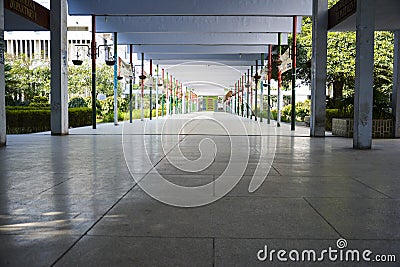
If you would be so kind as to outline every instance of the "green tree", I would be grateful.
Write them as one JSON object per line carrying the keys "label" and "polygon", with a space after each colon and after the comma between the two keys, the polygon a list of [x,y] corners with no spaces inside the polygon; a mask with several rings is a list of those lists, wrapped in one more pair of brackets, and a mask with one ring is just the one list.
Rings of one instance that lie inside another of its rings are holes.
{"label": "green tree", "polygon": [[[327,55],[327,82],[332,86],[334,99],[341,98],[345,95],[352,95],[354,91],[355,69],[356,45],[356,36],[355,32],[328,32]],[[392,81],[393,71],[393,48],[394,40],[393,33],[389,32],[375,32],[375,42],[374,83],[374,89],[380,93],[384,94],[387,100]],[[312,53],[312,20],[309,18],[303,18],[302,27],[302,31],[298,36],[298,77],[308,83],[311,83],[311,66],[310,61]],[[290,80],[291,76],[290,72],[284,75],[284,80]],[[331,7],[338,1],[336,0],[329,0],[329,6]]]}
{"label": "green tree", "polygon": [[[355,48],[356,40],[354,32],[328,32],[327,55],[327,82],[333,86],[334,98],[338,98],[342,97],[344,88],[352,89],[354,88],[355,66]],[[311,82],[311,62],[310,62],[312,54],[312,19],[308,17],[303,19],[302,30],[298,37],[298,63],[299,61],[298,77],[309,83]],[[290,72],[289,74],[287,78],[291,78]]]}
{"label": "green tree", "polygon": [[[68,81],[69,89],[69,93],[75,96],[86,96],[90,95],[92,83],[91,68],[86,62],[82,66],[69,66]],[[113,67],[108,66],[105,64],[98,64],[96,70],[96,90],[97,94],[103,94],[108,97],[114,95],[114,71]],[[120,95],[122,91],[121,83],[119,83],[118,90],[118,95]]]}
{"label": "green tree", "polygon": [[[115,95],[114,94],[114,68],[106,65],[104,64],[100,64],[102,65],[97,66],[97,71],[96,82],[97,92],[106,95],[107,97]],[[119,90],[118,95],[122,92]],[[120,85],[119,88],[120,89]]]}
{"label": "green tree", "polygon": [[48,95],[50,91],[50,76],[49,61],[42,61],[32,60],[27,56],[22,54],[17,57],[6,56],[5,74],[6,94],[7,104],[15,104],[20,103],[24,100],[29,102],[34,96],[43,95]]}
{"label": "green tree", "polygon": [[72,65],[68,66],[68,87],[69,93],[75,96],[86,96],[90,95],[91,89],[91,70],[89,64],[85,63],[84,65],[78,66]]}

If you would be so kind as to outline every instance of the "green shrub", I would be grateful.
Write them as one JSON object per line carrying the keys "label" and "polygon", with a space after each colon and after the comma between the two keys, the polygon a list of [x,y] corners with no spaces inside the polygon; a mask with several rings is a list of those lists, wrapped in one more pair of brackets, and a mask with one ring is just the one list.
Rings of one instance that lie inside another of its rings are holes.
{"label": "green shrub", "polygon": [[290,122],[291,120],[291,110],[292,106],[293,105],[289,104],[285,106],[284,106],[282,110],[282,114],[281,119],[282,122]]}
{"label": "green shrub", "polygon": [[6,110],[50,110],[50,107],[49,106],[45,107],[26,106],[6,106]]}
{"label": "green shrub", "polygon": [[[132,113],[132,119],[141,119],[141,110],[133,110]],[[150,117],[150,113],[149,109],[145,109],[144,112],[144,118],[148,118]],[[125,112],[122,114],[124,115],[123,120],[129,120],[129,111]],[[156,111],[154,108],[152,111],[152,117],[155,118],[156,116]],[[157,115],[162,116],[162,112],[160,109]],[[166,111],[164,111],[164,115],[166,115]]]}
{"label": "green shrub", "polygon": [[48,97],[42,96],[34,96],[29,105],[29,106],[33,107],[37,107],[42,108],[50,107],[50,105]]}
{"label": "green shrub", "polygon": [[119,108],[122,112],[127,112],[129,109],[129,99],[127,98],[118,98]]}
{"label": "green shrub", "polygon": [[[34,109],[33,107],[29,107],[21,108],[7,107],[6,112],[7,134],[24,134],[38,132],[49,131],[51,128],[50,123],[50,119],[51,113],[50,109]],[[89,125],[91,124],[91,109],[87,108],[70,108],[69,111],[69,127],[79,127]]]}
{"label": "green shrub", "polygon": [[309,100],[305,100],[304,102],[300,102],[296,103],[296,116],[298,120],[303,121],[306,116],[310,116],[311,105],[311,101]]}
{"label": "green shrub", "polygon": [[69,111],[69,127],[80,127],[87,126],[92,124],[92,109],[82,107],[84,108],[70,108]]}
{"label": "green shrub", "polygon": [[[277,118],[277,111],[278,110],[275,109],[271,110],[271,112],[270,119],[272,120],[276,120]],[[263,111],[262,111],[260,116],[261,116],[265,119],[269,118],[268,117],[268,112],[269,111],[265,110]]]}
{"label": "green shrub", "polygon": [[[114,113],[113,111],[109,113],[104,116],[102,122],[108,123],[109,122],[114,122]],[[125,118],[125,113],[121,112],[123,111],[118,111],[118,121],[123,121]]]}
{"label": "green shrub", "polygon": [[[96,101],[96,110],[97,116],[100,116],[102,111],[102,106],[101,101],[97,100]],[[90,97],[88,97],[84,99],[87,106],[87,107],[91,109],[92,107],[92,98]]]}
{"label": "green shrub", "polygon": [[[107,116],[114,111],[114,97],[112,96],[110,97],[108,97],[104,100],[100,101],[102,107],[101,111],[102,110],[101,114],[103,117]],[[122,112],[126,112],[128,110],[129,104],[127,99],[119,98],[118,99],[117,106],[118,110]]]}
{"label": "green shrub", "polygon": [[104,118],[110,114],[113,113],[114,107],[114,98],[112,97],[108,97],[104,100],[100,101],[102,109],[101,110],[101,114],[103,117]]}
{"label": "green shrub", "polygon": [[327,131],[331,131],[332,129],[332,119],[335,118],[353,118],[353,112],[351,111],[347,111],[336,109],[326,109],[326,129]]}
{"label": "green shrub", "polygon": [[277,113],[278,115],[277,109],[273,109],[272,111],[271,109],[271,115],[273,120],[277,120]]}
{"label": "green shrub", "polygon": [[77,97],[73,98],[69,101],[68,106],[70,108],[79,108],[88,107],[87,103],[86,103],[85,99],[84,99],[81,97]]}
{"label": "green shrub", "polygon": [[50,109],[25,109],[27,110],[20,109],[16,109],[12,110],[8,109],[6,113],[6,117],[7,131],[8,134],[21,134],[39,132],[46,131],[50,130]]}

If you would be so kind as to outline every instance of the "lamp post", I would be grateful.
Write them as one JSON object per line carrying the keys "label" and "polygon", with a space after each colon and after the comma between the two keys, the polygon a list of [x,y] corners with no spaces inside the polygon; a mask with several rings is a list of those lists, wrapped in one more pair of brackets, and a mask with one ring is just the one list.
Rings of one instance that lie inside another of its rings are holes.
{"label": "lamp post", "polygon": [[[263,122],[263,117],[264,103],[264,83],[261,81],[260,86],[260,113],[259,111],[260,118],[260,122]],[[263,73],[263,70],[265,62],[265,57],[264,53],[261,53],[261,67],[260,74],[262,73]],[[259,75],[261,80],[262,77],[261,76],[261,75]]]}
{"label": "lamp post", "polygon": [[246,91],[246,118],[249,118],[249,110],[250,112],[249,107],[250,109],[249,101],[249,97],[250,81],[250,71],[248,68],[247,75],[245,76],[246,84],[245,83]]}
{"label": "lamp post", "polygon": [[[91,58],[92,62],[92,128],[95,129],[97,128],[97,124],[96,117],[97,119],[96,102],[96,60],[100,53],[100,47],[105,47],[106,54],[106,58],[105,63],[109,66],[114,66],[116,62],[112,55],[110,58],[110,49],[111,45],[102,45],[96,46],[95,35],[95,16],[92,16],[92,28],[93,26],[92,35],[92,41],[91,46],[87,45],[75,45],[76,47],[80,47],[87,48],[87,56]],[[83,64],[83,60],[79,59],[79,53],[77,50],[76,59],[72,60],[73,64],[78,66]]]}
{"label": "lamp post", "polygon": [[150,75],[149,79],[148,83],[149,82],[148,86],[150,90],[150,97],[149,106],[150,112],[149,117],[151,121],[152,119],[152,90],[153,86],[152,71],[152,60],[150,60]]}
{"label": "lamp post", "polygon": [[242,117],[245,117],[244,110],[244,83],[246,79],[246,75],[247,75],[245,72],[244,77],[242,77],[242,96],[241,107],[241,111]]}
{"label": "lamp post", "polygon": [[[164,95],[164,89],[163,91],[162,103],[162,117],[164,117],[165,109],[165,102],[167,94],[167,93],[166,91]],[[165,81],[165,71],[166,70],[162,69],[162,82],[164,85]]]}
{"label": "lamp post", "polygon": [[253,117],[253,113],[254,113],[252,109],[253,107],[253,80],[252,82],[253,76],[253,70],[254,72],[253,66],[251,66],[250,79],[250,84],[249,82],[250,88],[250,119],[254,118]]}
{"label": "lamp post", "polygon": [[146,78],[146,76],[144,74],[144,53],[141,54],[142,58],[142,65],[141,63],[142,68],[141,75],[139,77],[141,81],[141,121],[144,121],[144,88],[144,81]]}
{"label": "lamp post", "polygon": [[[257,121],[257,95],[258,83],[261,78],[261,77],[258,73],[258,60],[256,60],[256,72],[254,77],[255,83],[255,121]],[[263,67],[263,58],[264,54],[262,54],[262,58],[261,63]],[[263,91],[261,88],[261,98],[263,94]],[[261,100],[262,102],[262,99]]]}
{"label": "lamp post", "polygon": [[271,122],[271,89],[272,71],[272,45],[269,45],[268,51],[268,98],[267,117],[267,121],[269,125]]}
{"label": "lamp post", "polygon": [[297,52],[297,16],[293,16],[293,40],[292,49],[293,53],[292,58],[292,96],[291,117],[291,130],[294,131],[296,127],[296,89],[297,69],[296,71],[297,65],[296,67],[297,61],[296,62]]}
{"label": "lamp post", "polygon": [[162,86],[162,85],[159,80],[159,67],[157,64],[156,75],[156,119],[158,119],[159,101],[158,103],[159,99],[159,87]]}
{"label": "lamp post", "polygon": [[277,117],[277,127],[280,127],[281,121],[282,103],[283,99],[281,89],[282,91],[282,75],[280,58],[281,56],[281,48],[282,50],[281,43],[281,33],[278,33],[278,57],[277,61],[278,69],[278,95],[277,104],[278,108]]}

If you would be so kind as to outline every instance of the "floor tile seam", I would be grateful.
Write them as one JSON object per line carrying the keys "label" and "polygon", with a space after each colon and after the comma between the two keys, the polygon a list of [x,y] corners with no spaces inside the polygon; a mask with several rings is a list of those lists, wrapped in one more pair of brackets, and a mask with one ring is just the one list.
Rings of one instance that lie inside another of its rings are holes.
{"label": "floor tile seam", "polygon": [[[178,236],[170,235],[172,236],[154,235],[117,235],[95,234],[87,234],[86,237],[98,237],[121,238],[130,238],[147,239],[145,238],[152,239],[183,239],[181,240],[190,239],[213,240],[211,239],[220,240],[284,240],[293,241],[297,240],[302,241],[327,240],[337,240],[337,238],[330,237],[326,238],[302,237],[295,238],[291,237],[267,236],[269,237],[238,237],[221,235],[221,236],[217,235],[201,236]],[[389,241],[393,240],[394,241],[400,241],[400,239],[386,239]],[[373,240],[385,240],[383,239],[370,239]],[[356,240],[354,239],[348,239],[351,240]],[[368,238],[364,240],[369,240]]]}
{"label": "floor tile seam", "polygon": [[[256,238],[252,237],[238,237],[200,236],[186,236],[188,237],[180,236],[175,237],[173,236],[146,236],[124,235],[115,235],[87,234],[86,237],[96,237],[119,238],[127,238],[152,239],[175,239],[188,240],[192,239],[207,240],[211,241],[213,238],[215,241],[224,240],[267,240],[298,241],[336,241],[338,238],[288,238],[266,237],[260,237]],[[367,241],[378,242],[382,241],[393,242],[400,242],[400,238],[395,238],[391,239],[385,238],[380,239],[378,238],[349,238],[345,240],[352,241]],[[40,237],[45,236],[54,237],[54,234],[0,234],[0,237],[12,236],[19,237]],[[56,237],[81,237],[81,235],[61,234]]]}
{"label": "floor tile seam", "polygon": [[216,251],[215,238],[212,238],[212,266],[215,267],[216,265],[217,260]]}
{"label": "floor tile seam", "polygon": [[[251,197],[255,198],[272,199],[291,199],[302,200],[303,198],[316,199],[338,199],[359,200],[383,200],[381,199],[389,200],[388,198],[384,197],[386,198],[380,197],[382,198],[376,197],[348,197],[342,196],[344,197],[334,196],[330,197],[310,196],[282,196],[252,195],[226,195],[226,197],[233,198],[247,198]],[[389,199],[391,200],[400,200],[400,199]]]}
{"label": "floor tile seam", "polygon": [[65,251],[51,264],[51,266],[55,266],[64,256],[68,254],[68,252],[72,250],[72,248],[76,246],[95,226],[114,208],[117,204],[121,202],[123,198],[127,195],[135,188],[137,184],[135,184],[123,195],[108,209],[107,209],[105,213],[98,218],[79,238]]}
{"label": "floor tile seam", "polygon": [[[274,238],[276,237],[268,238],[261,238],[263,237],[257,238],[253,238],[233,237],[215,237],[216,241],[221,240],[272,240],[293,241],[335,241],[338,239],[336,238]],[[391,239],[385,238],[380,239],[376,238],[349,238],[345,240],[352,241],[377,241],[375,242],[383,241],[396,242],[400,242],[400,238],[395,238]]]}
{"label": "floor tile seam", "polygon": [[211,240],[215,237],[211,236],[167,236],[147,235],[117,235],[97,234],[91,234],[89,233],[85,236],[90,237],[101,237],[120,238],[140,238],[159,239],[198,239]]}
{"label": "floor tile seam", "polygon": [[2,234],[0,232],[0,237],[12,236],[17,237],[41,237],[39,238],[46,237],[52,238],[57,237],[74,237],[78,238],[82,236],[79,234],[60,234],[55,236],[54,234],[42,234],[44,233],[36,234],[35,233],[21,234],[14,233]]}
{"label": "floor tile seam", "polygon": [[314,211],[315,212],[332,228],[338,235],[339,237],[343,237],[343,236],[329,221],[312,205],[311,202],[309,202],[307,198],[303,198],[303,199]]}
{"label": "floor tile seam", "polygon": [[354,177],[351,177],[351,179],[370,189],[384,196],[389,199],[393,199],[394,198],[390,196],[371,186]]}
{"label": "floor tile seam", "polygon": [[71,177],[67,179],[54,185],[49,188],[42,191],[37,194],[40,195],[41,195],[51,190],[60,185],[61,185],[70,180],[74,178],[72,177]]}
{"label": "floor tile seam", "polygon": [[[279,175],[277,176],[283,176],[280,172],[274,165],[274,164],[273,162],[271,166]],[[268,175],[269,175],[269,174],[268,173]]]}
{"label": "floor tile seam", "polygon": [[167,155],[172,152],[175,148],[179,146],[179,144],[188,136],[186,135],[182,138],[183,139],[178,141],[167,153],[163,153],[163,154],[162,158],[155,163],[156,164],[152,163],[152,166],[148,172],[144,174],[144,176],[137,181],[133,178],[133,174],[130,169],[125,159],[125,163],[128,169],[132,179],[133,180],[136,182],[135,186],[139,183],[159,165],[166,157],[167,159]]}

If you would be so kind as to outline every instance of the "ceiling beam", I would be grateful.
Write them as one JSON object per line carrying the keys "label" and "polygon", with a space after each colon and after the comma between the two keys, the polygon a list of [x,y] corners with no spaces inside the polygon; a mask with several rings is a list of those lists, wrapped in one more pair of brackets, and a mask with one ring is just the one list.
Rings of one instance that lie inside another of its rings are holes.
{"label": "ceiling beam", "polygon": [[[172,67],[172,66],[176,66],[180,65],[184,66],[188,66],[209,65],[216,65],[234,67],[245,67],[255,65],[256,61],[255,60],[251,61],[224,61],[220,60],[198,61],[176,60],[154,60],[155,64]],[[259,65],[260,64],[260,60],[258,60]]]}
{"label": "ceiling beam", "polygon": [[[149,59],[158,60],[188,60],[197,61],[195,60],[204,61],[210,60],[213,61],[252,61],[257,60],[261,58],[261,53],[245,54],[246,53],[224,54],[167,54],[149,53],[144,54],[145,60],[151,60]],[[267,48],[265,45],[264,53],[267,53]],[[141,60],[141,54],[138,54],[138,59]]]}
{"label": "ceiling beam", "polygon": [[[289,33],[293,32],[293,18],[289,17],[280,17],[248,16],[242,17],[234,16],[98,16],[96,19],[96,31],[100,33],[108,33],[112,32],[125,33],[177,33],[181,32],[186,33],[280,33]],[[298,17],[298,32],[301,32],[301,17]]]}
{"label": "ceiling beam", "polygon": [[221,54],[244,53],[262,53],[266,51],[266,46],[238,46],[216,45],[136,45],[132,47],[134,53],[147,53],[184,54]]}
{"label": "ceiling beam", "polygon": [[200,1],[196,0],[148,0],[144,1],[140,0],[115,0],[111,1],[107,0],[68,0],[69,12],[72,15],[163,15],[233,15],[237,16],[246,15],[250,16],[254,15],[273,16],[290,16],[297,15],[310,16],[312,13],[312,0],[250,0],[217,0],[204,0]]}
{"label": "ceiling beam", "polygon": [[[118,44],[123,45],[133,44],[138,45],[152,45],[161,44],[165,45],[186,44],[190,45],[203,44],[228,45],[266,45],[271,44],[275,45],[278,44],[278,34],[274,33],[256,33],[252,34],[248,33],[196,33],[198,34],[190,33],[121,33],[118,37]],[[287,43],[287,34],[282,34],[282,39],[286,45]]]}

